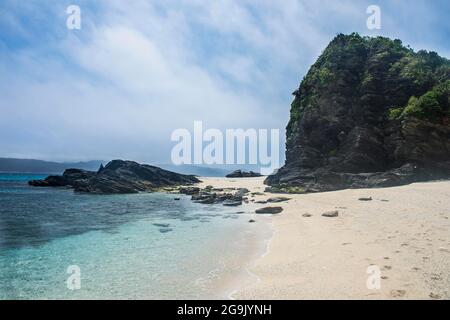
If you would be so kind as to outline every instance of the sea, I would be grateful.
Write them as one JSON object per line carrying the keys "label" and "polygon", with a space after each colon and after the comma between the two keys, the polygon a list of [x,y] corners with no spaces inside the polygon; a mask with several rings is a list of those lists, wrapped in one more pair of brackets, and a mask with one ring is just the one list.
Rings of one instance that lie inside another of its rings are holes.
{"label": "sea", "polygon": [[251,205],[234,208],[217,205],[205,205],[192,202],[188,196],[163,193],[145,193],[125,195],[93,195],[76,193],[68,188],[43,188],[27,186],[29,180],[44,178],[48,175],[14,173],[0,173],[0,299],[226,299],[241,286],[256,280],[246,269],[257,257],[264,253],[270,234],[270,224],[261,220],[250,224],[249,219],[255,219]]}

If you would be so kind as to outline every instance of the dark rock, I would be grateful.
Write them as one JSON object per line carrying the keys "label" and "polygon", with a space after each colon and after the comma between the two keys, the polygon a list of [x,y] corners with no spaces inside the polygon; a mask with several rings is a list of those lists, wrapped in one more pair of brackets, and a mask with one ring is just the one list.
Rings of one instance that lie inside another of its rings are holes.
{"label": "dark rock", "polygon": [[240,170],[237,170],[225,176],[228,178],[238,178],[255,177],[260,177],[261,175],[261,174],[256,172],[250,171],[248,172]]}
{"label": "dark rock", "polygon": [[258,209],[254,212],[256,213],[259,214],[277,214],[282,212],[283,210],[283,208],[279,207],[266,207],[264,208]]}
{"label": "dark rock", "polygon": [[242,200],[225,200],[223,203],[224,206],[230,206],[235,207],[233,206],[238,206],[242,205]]}
{"label": "dark rock", "polygon": [[258,200],[260,201],[256,201],[255,203],[260,204],[267,204],[267,201],[265,200]]}
{"label": "dark rock", "polygon": [[278,203],[287,201],[291,200],[291,198],[283,197],[272,197],[267,200],[267,202],[272,203]]}
{"label": "dark rock", "polygon": [[113,160],[103,168],[97,172],[93,172],[76,169],[67,169],[62,176],[49,176],[43,182],[29,181],[30,185],[49,186],[71,186],[76,192],[81,192],[101,194],[133,193],[144,191],[153,191],[157,189],[169,186],[186,185],[192,184],[200,182],[196,177],[172,172],[156,167],[148,165],[142,165],[132,161]]}
{"label": "dark rock", "polygon": [[242,197],[249,193],[250,191],[246,188],[239,188],[235,194],[236,196],[240,196]]}
{"label": "dark rock", "polygon": [[252,219],[251,219],[247,222],[251,223],[255,223],[256,221]]}
{"label": "dark rock", "polygon": [[313,216],[309,213],[306,213],[301,216],[303,217],[308,217],[306,218],[311,217]]}
{"label": "dark rock", "polygon": [[286,135],[286,163],[277,173],[267,178],[265,182],[272,187],[266,191],[277,193],[301,193],[330,191],[349,188],[389,187],[430,180],[450,178],[450,123],[449,119],[450,73],[450,61],[432,52],[420,51],[416,53],[402,45],[401,41],[378,37],[374,38],[362,37],[356,34],[346,35],[340,34],[332,41],[309,71],[295,94]]}
{"label": "dark rock", "polygon": [[251,195],[254,196],[262,196],[265,194],[261,192],[252,192]]}
{"label": "dark rock", "polygon": [[155,223],[152,225],[162,228],[168,228],[170,225],[171,224],[159,223]]}
{"label": "dark rock", "polygon": [[373,200],[372,197],[362,197],[357,200],[361,201],[372,201]]}
{"label": "dark rock", "polygon": [[200,192],[200,188],[198,187],[183,187],[179,189],[179,191],[181,194],[190,195],[194,195],[199,193]]}
{"label": "dark rock", "polygon": [[327,217],[338,217],[339,213],[338,211],[329,211],[324,213],[323,212],[322,216]]}
{"label": "dark rock", "polygon": [[175,201],[180,201],[182,199],[180,198],[174,198]]}

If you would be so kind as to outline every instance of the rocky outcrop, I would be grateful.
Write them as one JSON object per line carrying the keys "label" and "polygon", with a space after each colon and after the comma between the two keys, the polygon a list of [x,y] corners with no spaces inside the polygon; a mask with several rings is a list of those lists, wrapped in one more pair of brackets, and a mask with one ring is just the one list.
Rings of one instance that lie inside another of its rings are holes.
{"label": "rocky outcrop", "polygon": [[250,171],[248,172],[240,170],[237,170],[225,176],[228,178],[239,178],[256,177],[260,177],[261,175],[261,174],[256,172]]}
{"label": "rocky outcrop", "polygon": [[79,192],[101,194],[118,194],[144,192],[149,192],[157,189],[171,186],[188,185],[200,182],[195,176],[185,175],[172,172],[153,166],[140,164],[132,161],[113,160],[97,172],[93,172],[76,169],[67,169],[62,176],[49,176],[45,180],[31,181],[28,183],[33,186],[50,187],[68,186]]}
{"label": "rocky outcrop", "polygon": [[233,189],[234,190],[228,189],[229,190],[221,189],[215,189],[211,187],[207,187],[203,189],[192,187],[188,188],[181,188],[179,192],[187,195],[191,195],[191,200],[197,203],[206,204],[220,204],[231,207],[238,206],[242,205],[243,201],[248,201],[248,198],[246,196],[249,192],[249,190],[245,188]]}
{"label": "rocky outcrop", "polygon": [[403,46],[401,41],[379,37],[375,38],[361,37],[356,34],[336,36],[309,71],[294,94],[295,98],[292,104],[290,121],[287,127],[286,163],[276,174],[267,178],[265,183],[271,186],[267,191],[295,193],[327,191],[349,188],[388,187],[435,179],[450,178],[450,61],[440,57],[435,53],[423,51],[415,52]]}

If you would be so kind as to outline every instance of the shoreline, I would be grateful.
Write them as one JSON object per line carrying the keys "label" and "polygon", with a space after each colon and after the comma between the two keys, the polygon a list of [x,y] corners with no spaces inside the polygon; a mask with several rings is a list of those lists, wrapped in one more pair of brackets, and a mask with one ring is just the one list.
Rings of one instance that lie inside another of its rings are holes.
{"label": "shoreline", "polygon": [[[233,299],[410,299],[449,299],[450,275],[450,211],[450,181],[434,181],[390,188],[352,189],[322,193],[282,195],[291,199],[287,202],[272,204],[251,205],[256,207],[279,206],[284,209],[282,213],[267,217],[272,220],[273,227],[272,236],[267,244],[267,251],[245,266],[256,278],[251,284],[238,287],[228,296]],[[228,186],[246,188],[253,192],[264,192],[263,178],[202,178],[202,185]],[[368,288],[367,283],[374,267],[379,269],[380,288]],[[280,195],[265,193],[252,197],[257,201]],[[334,210],[340,213],[337,217],[323,217],[322,213]],[[372,201],[362,201],[358,199],[372,197]]]}

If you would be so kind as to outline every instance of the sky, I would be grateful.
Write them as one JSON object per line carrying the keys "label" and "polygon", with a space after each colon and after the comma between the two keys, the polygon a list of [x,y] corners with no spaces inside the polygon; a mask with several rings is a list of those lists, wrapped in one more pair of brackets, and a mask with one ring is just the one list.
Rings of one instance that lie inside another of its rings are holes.
{"label": "sky", "polygon": [[[172,147],[171,132],[184,127],[192,132],[195,120],[203,121],[204,128],[279,129],[282,140],[280,153],[284,154],[284,135],[294,91],[309,68],[336,34],[358,32],[363,35],[398,38],[415,50],[424,49],[438,52],[442,56],[450,58],[450,2],[446,0],[421,1],[417,0],[366,1],[362,0],[282,0],[135,0],[131,1],[115,0],[80,1],[50,0],[0,0],[0,156],[61,161],[103,160],[121,158],[150,163],[169,163]],[[66,8],[71,4],[81,7],[81,30],[68,30]],[[378,5],[381,10],[381,30],[368,30],[366,23],[368,16],[366,10],[369,5]]]}

